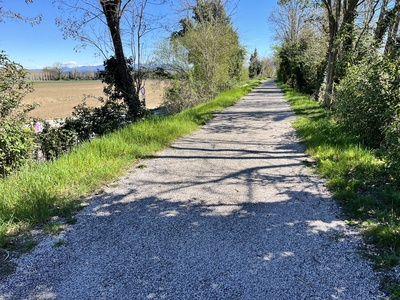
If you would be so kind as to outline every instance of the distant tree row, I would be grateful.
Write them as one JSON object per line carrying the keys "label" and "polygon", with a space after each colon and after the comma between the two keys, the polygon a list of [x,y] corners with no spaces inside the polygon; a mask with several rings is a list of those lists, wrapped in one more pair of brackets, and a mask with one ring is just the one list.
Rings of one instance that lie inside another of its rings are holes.
{"label": "distant tree row", "polygon": [[41,71],[28,71],[27,78],[32,81],[38,81],[61,80],[89,80],[100,79],[97,70],[95,72],[89,68],[87,71],[81,71],[77,68],[71,71],[65,72],[64,68],[60,68],[56,66],[51,67],[46,67]]}

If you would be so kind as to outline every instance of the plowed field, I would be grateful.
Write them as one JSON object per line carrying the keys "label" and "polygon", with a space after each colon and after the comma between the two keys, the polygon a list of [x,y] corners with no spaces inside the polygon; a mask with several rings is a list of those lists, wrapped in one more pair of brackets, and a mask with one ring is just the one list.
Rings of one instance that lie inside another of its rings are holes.
{"label": "plowed field", "polygon": [[[34,111],[30,112],[30,116],[45,119],[53,119],[70,117],[74,107],[78,105],[82,102],[86,95],[94,96],[86,99],[87,105],[94,106],[101,104],[95,97],[104,97],[103,90],[103,82],[96,80],[90,81],[55,81],[35,82],[34,85],[35,91],[29,94],[25,97],[23,102],[31,104],[36,103],[40,105]],[[147,80],[145,87],[146,87],[146,100],[147,108],[157,108],[161,103],[164,89],[167,83],[163,81],[153,80]]]}

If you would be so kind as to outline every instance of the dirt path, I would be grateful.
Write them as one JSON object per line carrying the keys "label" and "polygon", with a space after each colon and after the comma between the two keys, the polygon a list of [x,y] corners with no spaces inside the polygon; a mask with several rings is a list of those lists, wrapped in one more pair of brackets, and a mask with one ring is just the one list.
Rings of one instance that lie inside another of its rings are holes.
{"label": "dirt path", "polygon": [[[140,162],[146,168],[136,168],[103,194],[93,198],[90,205],[79,214],[77,224],[67,229],[62,235],[45,240],[34,251],[17,262],[20,267],[16,274],[0,285],[0,299],[264,299],[378,299],[378,277],[357,253],[361,238],[340,220],[340,213],[321,180],[307,169],[303,163],[306,157],[291,126],[294,116],[274,82],[269,80],[233,106],[223,111],[199,131],[176,142],[171,148],[161,152],[157,158]],[[57,247],[53,244],[61,239],[63,244]]]}

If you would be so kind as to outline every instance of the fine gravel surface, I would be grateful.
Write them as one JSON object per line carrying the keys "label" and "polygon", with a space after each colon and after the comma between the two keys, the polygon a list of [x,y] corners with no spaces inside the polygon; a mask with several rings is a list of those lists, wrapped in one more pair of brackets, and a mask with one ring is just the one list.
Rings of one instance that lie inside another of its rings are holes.
{"label": "fine gravel surface", "polygon": [[18,271],[0,283],[0,299],[278,299],[379,299],[379,278],[368,262],[361,258],[358,251],[362,242],[360,234],[347,226],[341,217],[341,213],[321,179],[310,171],[304,163],[308,159],[291,125],[295,117],[273,80],[265,82],[235,105],[217,114],[215,118],[195,133],[179,140],[170,148],[160,152],[157,158],[142,161],[125,176],[105,189],[105,193],[91,197],[88,205],[77,216],[78,223],[69,227],[60,235],[44,239],[32,252],[17,259]]}

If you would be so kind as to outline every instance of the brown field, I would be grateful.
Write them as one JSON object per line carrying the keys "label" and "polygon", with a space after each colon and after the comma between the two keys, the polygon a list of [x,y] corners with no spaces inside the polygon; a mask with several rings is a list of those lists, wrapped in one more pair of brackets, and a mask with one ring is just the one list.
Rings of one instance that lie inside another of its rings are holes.
{"label": "brown field", "polygon": [[[36,103],[41,105],[29,113],[30,116],[43,119],[53,119],[70,117],[74,107],[80,104],[84,98],[84,95],[92,95],[97,97],[104,96],[103,91],[103,83],[97,79],[92,81],[54,81],[34,82],[34,87],[35,91],[25,96],[23,103],[31,104]],[[146,80],[146,104],[147,108],[156,108],[161,104],[163,92],[167,84],[165,81],[153,80]],[[86,102],[90,106],[95,106],[100,104],[100,102],[93,98],[88,98]]]}

